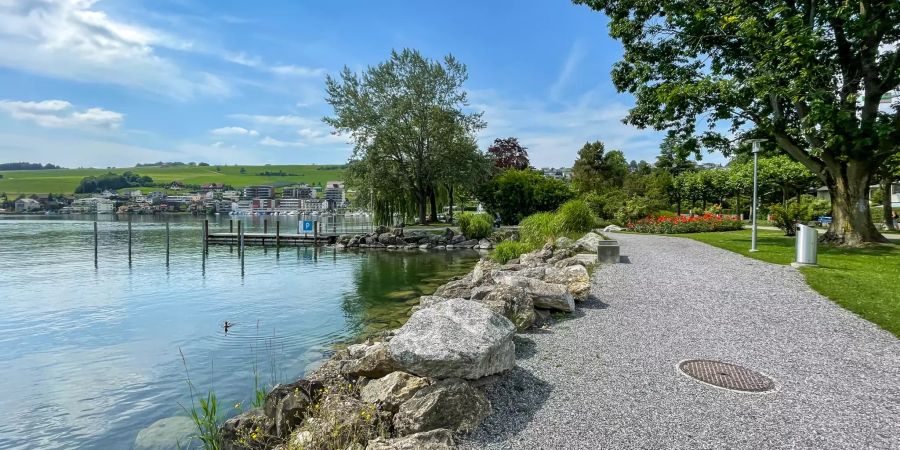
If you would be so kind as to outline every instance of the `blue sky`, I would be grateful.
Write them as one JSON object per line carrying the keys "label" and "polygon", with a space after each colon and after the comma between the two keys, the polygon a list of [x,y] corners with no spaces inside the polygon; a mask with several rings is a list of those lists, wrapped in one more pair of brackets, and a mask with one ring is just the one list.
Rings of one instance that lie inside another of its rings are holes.
{"label": "blue sky", "polygon": [[483,149],[497,137],[516,136],[527,146],[534,166],[571,166],[582,143],[598,139],[625,152],[628,159],[653,161],[663,134],[620,123],[632,101],[629,95],[616,93],[609,76],[612,64],[621,57],[621,46],[608,37],[605,16],[564,0],[425,2],[378,1],[306,2],[297,1],[107,0],[0,0],[0,162],[24,160],[74,166],[124,166],[153,161],[204,161],[215,164],[344,163],[352,147],[320,121],[331,112],[324,100],[324,74],[335,74],[345,65],[357,71],[386,59],[392,49],[414,48],[435,59],[451,52],[469,67],[467,87],[473,109],[484,111],[488,127],[478,135]]}

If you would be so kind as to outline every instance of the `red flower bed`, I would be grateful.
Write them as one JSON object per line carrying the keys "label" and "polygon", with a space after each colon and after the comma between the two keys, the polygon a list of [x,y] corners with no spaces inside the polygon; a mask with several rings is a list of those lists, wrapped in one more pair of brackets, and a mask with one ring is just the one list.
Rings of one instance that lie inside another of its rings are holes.
{"label": "red flower bed", "polygon": [[744,223],[733,216],[707,213],[701,216],[687,217],[683,216],[667,217],[649,217],[627,224],[628,230],[642,233],[663,234],[670,234],[704,232],[741,230]]}

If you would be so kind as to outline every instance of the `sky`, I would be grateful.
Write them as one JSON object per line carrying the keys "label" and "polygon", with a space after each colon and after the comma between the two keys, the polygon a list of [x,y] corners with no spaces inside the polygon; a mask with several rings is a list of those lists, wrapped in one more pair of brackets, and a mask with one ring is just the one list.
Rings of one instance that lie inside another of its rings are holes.
{"label": "sky", "polygon": [[385,0],[332,2],[183,0],[0,0],[0,162],[22,161],[52,163],[68,167],[124,167],[156,161],[207,162],[211,164],[342,164],[353,151],[346,137],[335,135],[321,119],[331,113],[324,91],[325,74],[336,75],[345,65],[357,73],[388,58],[392,49],[415,48],[431,59],[451,54],[468,66],[469,78],[465,85],[473,111],[483,111],[487,127],[477,135],[483,150],[496,138],[515,137],[527,148],[534,167],[571,166],[582,144],[599,139],[610,149],[623,150],[628,160],[655,160],[663,133],[635,128],[621,122],[634,98],[616,92],[610,77],[611,66],[623,55],[621,45],[607,36],[607,19],[601,14],[563,0],[418,2]]}

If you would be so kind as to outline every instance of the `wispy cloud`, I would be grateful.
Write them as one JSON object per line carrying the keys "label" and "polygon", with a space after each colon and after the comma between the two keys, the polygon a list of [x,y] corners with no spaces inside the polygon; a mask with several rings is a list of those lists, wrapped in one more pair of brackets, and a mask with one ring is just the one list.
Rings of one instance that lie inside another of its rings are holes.
{"label": "wispy cloud", "polygon": [[30,121],[43,127],[58,128],[103,129],[115,129],[120,126],[124,118],[123,114],[97,107],[93,107],[82,110],[75,109],[71,103],[63,100],[22,101],[1,100],[0,105],[0,110],[6,111],[13,119]]}
{"label": "wispy cloud", "polygon": [[223,127],[214,129],[209,132],[212,134],[222,136],[257,136],[259,135],[258,131],[241,127],[231,126],[227,127]]}
{"label": "wispy cloud", "polygon": [[161,48],[179,51],[192,51],[194,44],[162,31],[114,19],[95,7],[95,0],[16,0],[0,2],[0,65],[44,76],[70,80],[117,85],[151,92],[182,100],[200,96],[220,97],[230,95],[231,89],[228,83],[218,76],[201,70],[185,69],[171,59],[162,56],[156,51]]}
{"label": "wispy cloud", "polygon": [[315,68],[289,64],[267,64],[261,57],[241,52],[236,53],[230,53],[225,55],[225,60],[235,64],[256,69],[277,75],[284,76],[290,76],[306,78],[318,78],[324,76],[327,71],[323,68]]}
{"label": "wispy cloud", "polygon": [[284,141],[273,138],[269,136],[267,136],[261,140],[260,139],[260,144],[265,146],[278,147],[303,147],[307,145],[302,142],[294,142]]}
{"label": "wispy cloud", "polygon": [[549,94],[551,99],[557,100],[569,82],[585,55],[586,49],[581,41],[575,41],[572,46],[556,80],[550,89]]}

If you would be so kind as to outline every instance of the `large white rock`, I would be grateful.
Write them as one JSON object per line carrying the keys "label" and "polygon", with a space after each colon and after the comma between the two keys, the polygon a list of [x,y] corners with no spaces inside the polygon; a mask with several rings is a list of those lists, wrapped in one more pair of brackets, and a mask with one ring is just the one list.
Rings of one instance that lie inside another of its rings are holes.
{"label": "large white rock", "polygon": [[573,296],[575,301],[582,301],[586,300],[590,292],[590,277],[586,268],[581,265],[574,265],[562,268],[550,267],[546,271],[543,281],[550,283],[560,284],[564,285]]}
{"label": "large white rock", "polygon": [[472,430],[486,417],[490,414],[491,407],[490,403],[482,392],[461,379],[445,379],[419,390],[408,400],[400,405],[399,411],[393,418],[394,428],[400,436],[440,429],[447,429],[457,432],[466,432]]}
{"label": "large white rock", "polygon": [[473,301],[458,299],[450,299],[414,313],[389,342],[389,350],[392,358],[401,369],[420,376],[434,378],[449,378],[454,377],[475,379],[507,370],[513,367],[515,362],[515,348],[512,338],[517,329],[510,320]]}
{"label": "large white rock", "polygon": [[185,448],[189,448],[191,444],[191,437],[197,434],[197,429],[196,425],[189,417],[181,416],[173,416],[156,421],[148,427],[141,430],[136,437],[133,448],[136,450],[162,450],[176,448],[180,445]]}
{"label": "large white rock", "polygon": [[500,284],[521,287],[532,297],[536,308],[553,309],[568,312],[575,311],[574,298],[565,285],[544,282],[538,279],[525,277],[517,275],[498,276],[494,278]]}
{"label": "large white rock", "polygon": [[360,389],[360,397],[362,401],[369,403],[375,403],[390,411],[396,411],[400,404],[412,397],[415,392],[429,384],[427,379],[408,374],[400,371],[396,371],[382,378],[374,380],[368,383]]}
{"label": "large white rock", "polygon": [[599,242],[605,239],[598,234],[593,232],[589,232],[582,237],[576,241],[574,247],[576,251],[583,251],[588,253],[592,253],[596,254],[598,250]]}

